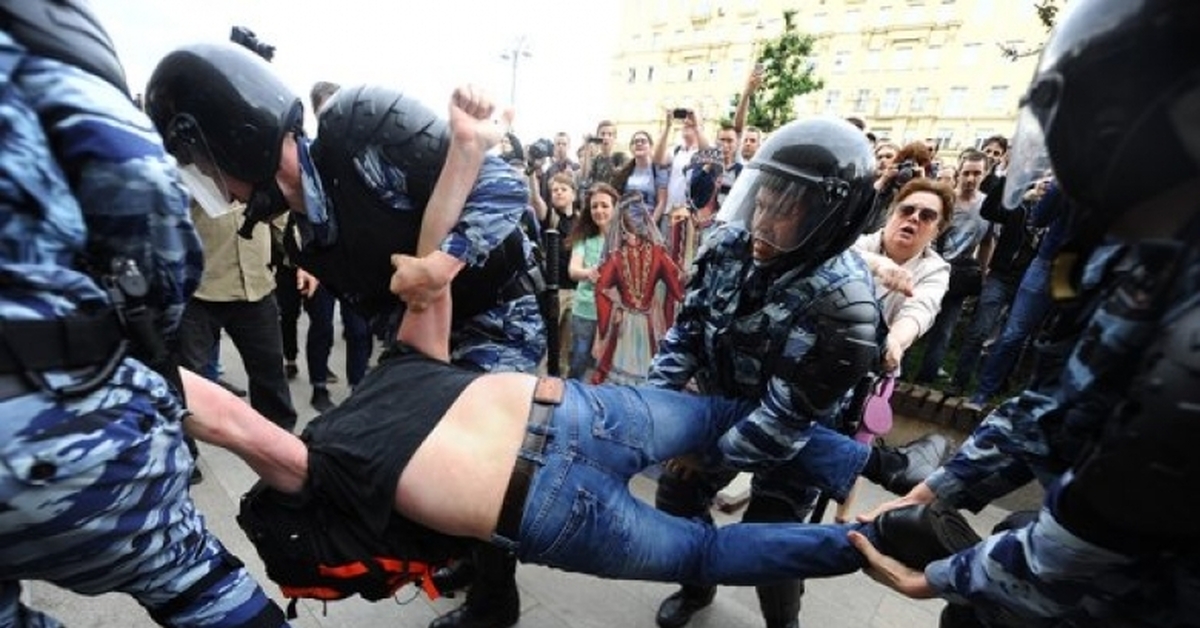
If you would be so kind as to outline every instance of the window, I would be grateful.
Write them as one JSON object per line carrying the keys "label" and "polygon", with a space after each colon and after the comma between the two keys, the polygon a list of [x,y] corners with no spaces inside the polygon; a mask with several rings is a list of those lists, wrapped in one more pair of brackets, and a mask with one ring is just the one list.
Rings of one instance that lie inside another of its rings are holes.
{"label": "window", "polygon": [[929,94],[929,89],[925,87],[918,87],[914,90],[910,107],[912,112],[917,113],[925,111],[928,102]]}
{"label": "window", "polygon": [[865,64],[865,70],[872,71],[879,70],[880,68],[881,50],[868,50],[866,55]]}
{"label": "window", "polygon": [[865,113],[870,99],[870,89],[859,89],[856,95],[853,107],[853,111],[856,113]]}
{"label": "window", "polygon": [[992,86],[990,89],[986,108],[990,111],[1004,111],[1009,105],[1008,90],[1008,86]]}
{"label": "window", "polygon": [[877,15],[877,23],[880,28],[885,28],[891,26],[892,14],[892,6],[884,6],[879,8]]}
{"label": "window", "polygon": [[824,108],[823,113],[833,115],[837,115],[840,107],[840,100],[841,98],[839,90],[828,90],[825,95]]}
{"label": "window", "polygon": [[832,71],[836,73],[841,72],[846,72],[850,55],[850,52],[845,50],[841,50],[834,53],[835,54]]}
{"label": "window", "polygon": [[953,146],[953,129],[944,127],[937,131],[937,135],[934,139],[938,149],[948,148]]}
{"label": "window", "polygon": [[944,114],[948,116],[959,116],[963,114],[967,93],[967,87],[951,87],[944,110]]}
{"label": "window", "polygon": [[981,44],[977,43],[964,44],[962,55],[960,59],[960,65],[965,66],[972,66],[977,63]]}
{"label": "window", "polygon": [[858,32],[861,28],[861,12],[857,10],[850,10],[845,13],[845,32],[854,33]]}
{"label": "window", "polygon": [[904,46],[896,48],[893,58],[892,68],[896,70],[906,70],[911,67],[913,49],[908,46]]}
{"label": "window", "polygon": [[925,67],[933,69],[938,68],[942,62],[941,58],[942,52],[941,46],[931,45],[925,49]]}
{"label": "window", "polygon": [[653,82],[654,78],[654,66],[650,66],[647,68],[646,81],[648,83]]}
{"label": "window", "polygon": [[810,22],[809,28],[813,34],[823,33],[826,29],[827,14],[823,12],[822,13],[818,13],[813,16]]}
{"label": "window", "polygon": [[894,115],[898,109],[900,98],[900,88],[887,88],[883,96],[879,113],[883,115]]}
{"label": "window", "polygon": [[632,84],[636,82],[637,71],[635,67],[628,67],[627,83]]}

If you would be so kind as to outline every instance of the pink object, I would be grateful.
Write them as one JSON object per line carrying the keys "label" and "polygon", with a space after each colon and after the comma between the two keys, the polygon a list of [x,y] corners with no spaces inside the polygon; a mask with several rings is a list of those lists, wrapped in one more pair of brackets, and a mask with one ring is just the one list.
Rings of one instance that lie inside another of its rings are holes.
{"label": "pink object", "polygon": [[859,442],[870,444],[876,436],[880,436],[889,432],[893,424],[893,414],[890,401],[894,386],[894,379],[890,377],[883,377],[878,383],[866,401],[862,422],[854,438]]}

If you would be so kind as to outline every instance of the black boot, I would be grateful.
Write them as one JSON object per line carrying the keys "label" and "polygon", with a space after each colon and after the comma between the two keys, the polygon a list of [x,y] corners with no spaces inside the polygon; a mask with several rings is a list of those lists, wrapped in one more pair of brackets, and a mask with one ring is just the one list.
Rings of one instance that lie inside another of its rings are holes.
{"label": "black boot", "polygon": [[512,554],[500,548],[488,545],[478,548],[474,553],[473,563],[477,574],[468,591],[466,600],[462,606],[430,623],[429,628],[507,628],[517,623],[520,616],[520,599],[515,579],[516,559]]}
{"label": "black boot", "polygon": [[911,568],[921,570],[931,562],[947,557],[980,542],[981,538],[959,512],[941,502],[936,501],[930,504],[911,505],[889,510],[876,517],[873,523],[878,537],[877,547],[881,552],[898,560]]}
{"label": "black boot", "polygon": [[937,469],[951,452],[949,442],[943,435],[932,433],[897,448],[879,447],[879,453],[885,459],[879,478],[867,477],[892,493],[903,496]]}
{"label": "black boot", "polygon": [[663,628],[680,628],[689,622],[692,616],[698,611],[711,604],[715,596],[716,587],[703,587],[684,585],[680,590],[667,597],[660,606],[656,618],[657,625]]}

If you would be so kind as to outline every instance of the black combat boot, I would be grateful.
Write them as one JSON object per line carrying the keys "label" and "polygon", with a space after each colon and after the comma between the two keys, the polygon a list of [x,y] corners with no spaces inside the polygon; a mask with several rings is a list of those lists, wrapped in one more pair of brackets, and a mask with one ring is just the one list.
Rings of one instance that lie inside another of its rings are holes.
{"label": "black combat boot", "polygon": [[688,623],[693,615],[698,611],[711,604],[715,596],[716,588],[683,585],[680,590],[667,597],[660,606],[656,618],[657,625],[663,628],[680,628]]}
{"label": "black combat boot", "polygon": [[520,616],[520,600],[515,578],[516,558],[510,553],[498,547],[487,545],[475,549],[473,560],[476,576],[469,589],[464,604],[453,611],[432,621],[429,628],[507,628],[517,623]]}
{"label": "black combat boot", "polygon": [[[755,587],[766,628],[798,628],[803,594],[805,589],[804,580],[786,580],[775,584]],[[800,503],[795,505],[791,501],[759,491],[753,492],[743,517],[744,523],[767,523],[802,522],[808,518],[819,495],[818,491],[809,487],[802,494],[798,491],[791,497]]]}
{"label": "black combat boot", "polygon": [[886,447],[879,447],[879,453],[883,459],[883,465],[879,477],[867,477],[892,493],[903,496],[937,469],[950,454],[950,441],[941,435],[934,432],[902,446],[894,448]]}
{"label": "black combat boot", "polygon": [[766,628],[799,628],[798,618],[801,608],[801,597],[804,591],[804,580],[792,580],[781,584],[762,586],[756,588]]}

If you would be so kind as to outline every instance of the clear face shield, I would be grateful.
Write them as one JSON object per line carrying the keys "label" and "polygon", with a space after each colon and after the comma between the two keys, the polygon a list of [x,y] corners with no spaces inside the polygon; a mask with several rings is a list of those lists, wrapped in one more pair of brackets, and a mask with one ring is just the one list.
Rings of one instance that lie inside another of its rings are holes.
{"label": "clear face shield", "polygon": [[809,232],[805,227],[812,195],[822,193],[819,183],[808,179],[791,176],[786,177],[759,169],[746,169],[739,176],[719,212],[716,220],[743,228],[752,235],[756,258],[763,259],[791,252],[803,245]]}
{"label": "clear face shield", "polygon": [[1039,79],[1039,84],[1023,99],[1016,130],[1010,143],[1008,168],[1002,204],[1011,209],[1019,207],[1026,192],[1045,178],[1051,170],[1051,163],[1045,139],[1045,134],[1038,116],[1034,112],[1030,101],[1038,102],[1039,107],[1048,109],[1044,119],[1053,120],[1057,103],[1053,101],[1062,80],[1053,74]]}
{"label": "clear face shield", "polygon": [[177,161],[181,177],[192,196],[209,217],[216,218],[222,216],[232,211],[233,198],[225,176],[217,166],[214,156],[198,126],[189,116],[177,116],[166,133],[165,144],[168,151]]}

